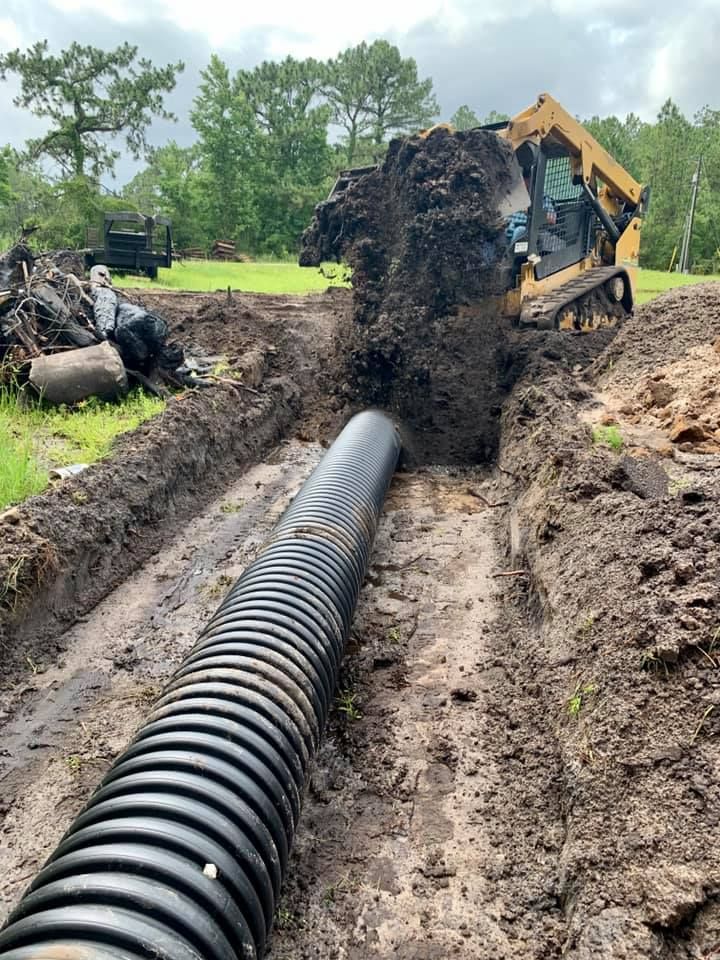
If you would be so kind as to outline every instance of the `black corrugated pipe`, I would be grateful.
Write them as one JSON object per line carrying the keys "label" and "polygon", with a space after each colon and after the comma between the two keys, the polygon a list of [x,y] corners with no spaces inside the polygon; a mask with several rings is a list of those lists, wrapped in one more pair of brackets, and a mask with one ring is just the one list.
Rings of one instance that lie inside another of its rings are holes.
{"label": "black corrugated pipe", "polygon": [[370,411],[351,420],[286,511],[257,558],[232,588],[128,749],[119,757],[0,932],[1,960],[229,960],[262,958],[299,815],[308,761],[315,752],[332,702],[338,671],[384,498],[400,451],[397,430],[382,414]]}

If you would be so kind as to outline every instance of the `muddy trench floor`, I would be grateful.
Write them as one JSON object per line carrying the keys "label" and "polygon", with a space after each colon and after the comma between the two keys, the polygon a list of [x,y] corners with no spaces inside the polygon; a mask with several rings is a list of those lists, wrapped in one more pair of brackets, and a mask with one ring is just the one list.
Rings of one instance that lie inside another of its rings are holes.
{"label": "muddy trench floor", "polygon": [[[489,703],[510,695],[507,664],[497,666],[492,646],[503,599],[502,561],[496,543],[494,514],[477,495],[493,500],[493,481],[483,474],[450,475],[440,468],[397,474],[388,498],[339,688],[339,705],[353,701],[349,717],[339,706],[312,775],[285,896],[278,911],[271,957],[419,957],[513,955],[499,919],[504,908],[496,881],[517,842],[516,831],[529,814],[503,775],[503,743],[498,741]],[[121,750],[233,580],[242,572],[299,486],[322,456],[321,445],[292,439],[280,445],[264,463],[251,468],[159,554],[112,593],[64,637],[66,653],[59,662],[30,662],[3,727],[1,885],[3,914],[21,894],[115,756]],[[556,907],[538,916],[528,935],[549,945],[556,941],[560,914]],[[499,821],[489,811],[505,808]]]}
{"label": "muddy trench floor", "polygon": [[[437,960],[451,956],[479,960],[720,960],[720,860],[715,845],[720,806],[720,664],[713,638],[720,557],[720,459],[707,423],[700,441],[663,451],[667,431],[645,397],[645,367],[618,386],[607,372],[590,384],[606,342],[554,341],[539,335],[524,342],[524,370],[503,411],[498,462],[491,467],[401,466],[390,488],[350,638],[326,738],[311,768],[302,815],[268,954],[269,960]],[[66,631],[58,644],[39,648],[0,682],[0,922],[14,905],[114,759],[126,745],[202,628],[320,458],[345,411],[317,405],[309,384],[330,343],[332,320],[325,309],[324,347],[313,353],[308,336],[289,373],[308,400],[298,422],[261,462],[251,463],[164,542],[159,550]],[[293,301],[290,327],[280,304],[253,298],[242,337],[253,334],[251,313],[266,309],[265,342],[277,336],[288,350],[302,324],[302,303]],[[231,345],[233,332],[213,313],[220,300],[204,299],[192,333],[208,348],[218,327]],[[591,442],[588,424],[616,425],[629,439],[622,452]],[[183,325],[188,307],[176,296],[171,305]],[[720,334],[720,297],[715,325],[702,342]],[[687,352],[679,347],[663,364]]]}

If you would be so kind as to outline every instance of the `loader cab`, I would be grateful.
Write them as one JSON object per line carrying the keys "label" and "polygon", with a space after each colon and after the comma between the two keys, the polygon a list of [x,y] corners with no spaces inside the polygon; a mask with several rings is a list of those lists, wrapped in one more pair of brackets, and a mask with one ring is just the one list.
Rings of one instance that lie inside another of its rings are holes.
{"label": "loader cab", "polygon": [[540,280],[584,259],[593,248],[595,215],[580,183],[575,183],[569,153],[562,145],[545,142],[535,152],[530,189],[531,203],[529,212],[526,257],[535,256],[535,277]]}

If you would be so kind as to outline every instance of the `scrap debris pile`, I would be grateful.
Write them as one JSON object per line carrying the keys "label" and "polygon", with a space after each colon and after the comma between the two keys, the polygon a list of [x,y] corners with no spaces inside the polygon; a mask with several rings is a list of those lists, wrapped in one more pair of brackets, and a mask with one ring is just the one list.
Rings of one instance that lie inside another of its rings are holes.
{"label": "scrap debris pile", "polygon": [[25,245],[19,243],[0,257],[0,365],[8,365],[21,380],[26,380],[50,402],[71,403],[93,394],[110,398],[127,392],[128,381],[142,384],[153,392],[162,394],[165,384],[180,385],[184,384],[183,351],[179,344],[168,342],[168,325],[162,317],[131,302],[112,287],[108,270],[101,266],[93,267],[89,280],[84,279],[82,256],[71,252],[62,252],[35,257]]}

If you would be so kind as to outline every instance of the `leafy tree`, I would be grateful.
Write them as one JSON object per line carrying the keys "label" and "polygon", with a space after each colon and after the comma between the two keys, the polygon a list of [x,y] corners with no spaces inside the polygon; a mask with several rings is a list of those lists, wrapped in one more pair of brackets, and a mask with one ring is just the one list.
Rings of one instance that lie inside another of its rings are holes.
{"label": "leafy tree", "polygon": [[369,61],[369,47],[364,42],[355,47],[348,48],[326,63],[323,81],[323,92],[332,108],[332,122],[345,129],[347,137],[345,163],[352,165],[355,160],[359,140],[366,137],[371,132],[372,122],[368,109],[370,94]]}
{"label": "leafy tree", "polygon": [[480,125],[480,120],[472,109],[467,105],[463,104],[455,111],[450,120],[450,124],[457,130],[461,131],[471,129]]}
{"label": "leafy tree", "polygon": [[110,52],[73,43],[57,56],[49,54],[45,39],[36,43],[23,54],[18,49],[0,56],[0,78],[5,80],[10,72],[19,75],[21,88],[14,104],[50,121],[50,132],[27,143],[31,159],[47,157],[56,162],[63,171],[76,177],[89,173],[98,176],[103,172],[112,171],[119,153],[106,142],[119,135],[123,136],[129,153],[137,159],[146,151],[145,132],[153,116],[174,120],[173,114],[165,110],[163,94],[175,88],[176,74],[184,68],[180,62],[156,69],[148,59],[137,59],[137,47],[125,43]]}
{"label": "leafy tree", "polygon": [[[239,70],[237,76],[237,83],[255,114],[258,123],[265,133],[279,139],[291,151],[297,130],[319,105],[315,101],[322,88],[323,66],[312,58],[300,61],[289,56],[280,62],[265,61],[252,70]],[[328,117],[326,111],[322,110],[322,117],[327,122]]]}
{"label": "leafy tree", "polygon": [[697,131],[672,100],[667,100],[658,114],[657,123],[641,129],[637,142],[637,160],[633,169],[639,172],[641,180],[652,185],[652,199],[649,214],[643,226],[641,243],[642,263],[660,269],[667,269],[672,257],[673,248],[680,243],[689,200],[694,159],[697,155]]}
{"label": "leafy tree", "polygon": [[403,59],[398,48],[383,40],[378,40],[369,45],[364,42],[343,52],[326,64],[323,90],[332,108],[333,121],[345,129],[347,136],[347,164],[355,162],[358,142],[369,135],[377,148],[391,136],[429,125],[439,113],[439,107],[432,91],[432,80],[418,80],[416,61],[411,58]]}
{"label": "leafy tree", "polygon": [[10,178],[13,155],[12,149],[8,146],[0,149],[0,209],[6,206],[10,202],[11,194]]}
{"label": "leafy tree", "polygon": [[510,118],[509,114],[501,112],[492,109],[482,122],[482,125],[487,125],[505,122],[511,119]]}
{"label": "leafy tree", "polygon": [[611,155],[618,162],[635,177],[640,176],[638,145],[638,140],[644,123],[634,114],[630,113],[622,122],[618,117],[610,116],[603,118],[594,116],[583,124],[586,128]]}
{"label": "leafy tree", "polygon": [[41,229],[33,237],[40,248],[83,248],[86,244],[88,226],[102,229],[104,213],[120,210],[127,210],[129,205],[125,199],[101,189],[94,178],[83,176],[65,178],[51,185],[45,196],[45,205],[37,221]]}
{"label": "leafy tree", "polygon": [[207,68],[201,75],[201,83],[191,116],[192,123],[199,136],[198,148],[202,162],[201,170],[202,186],[206,196],[209,229],[217,238],[236,239],[254,233],[257,225],[256,195],[258,182],[262,176],[259,153],[259,132],[255,116],[237,80],[230,77],[228,67],[214,54]]}
{"label": "leafy tree", "polygon": [[205,196],[201,154],[197,144],[186,149],[171,140],[166,146],[151,151],[147,167],[136,175],[123,191],[123,196],[144,213],[166,215],[172,219],[174,243],[180,248],[195,246],[207,246],[211,240]]}
{"label": "leafy tree", "polygon": [[417,74],[417,64],[413,58],[402,59],[399,49],[383,40],[377,40],[369,47],[369,92],[368,111],[373,121],[373,132],[375,143],[379,145],[391,135],[430,125],[439,115],[439,107],[432,90],[432,82],[430,78],[420,81]]}
{"label": "leafy tree", "polygon": [[88,226],[102,227],[103,215],[107,211],[128,209],[128,201],[100,189],[95,181],[88,176],[64,178],[53,182],[36,166],[11,162],[9,173],[9,186],[10,194],[8,203],[0,205],[0,235],[6,243],[15,241],[24,227],[33,226],[39,228],[32,235],[31,242],[41,249],[80,248],[86,246],[86,230]]}
{"label": "leafy tree", "polygon": [[253,70],[240,70],[236,77],[237,86],[254,115],[260,134],[257,145],[261,173],[256,182],[256,196],[259,224],[257,243],[271,252],[281,254],[294,250],[300,235],[310,218],[314,206],[327,191],[333,153],[326,138],[332,110],[319,98],[324,70],[322,65],[312,59],[301,61],[288,57],[280,63],[265,62]]}

